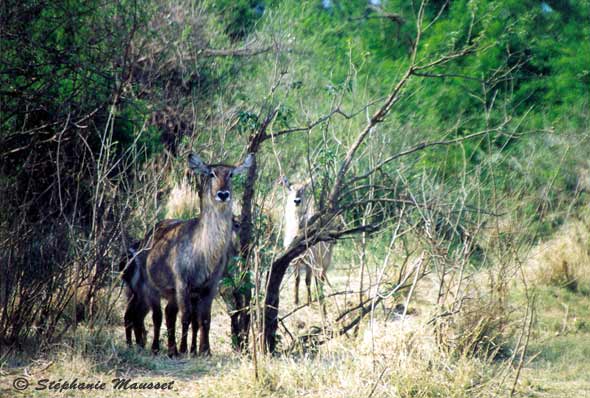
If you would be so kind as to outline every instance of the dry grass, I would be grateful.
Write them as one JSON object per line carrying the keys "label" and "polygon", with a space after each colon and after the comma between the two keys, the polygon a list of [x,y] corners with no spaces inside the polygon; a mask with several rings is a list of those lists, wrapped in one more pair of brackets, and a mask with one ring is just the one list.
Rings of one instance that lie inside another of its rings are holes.
{"label": "dry grass", "polygon": [[[490,285],[489,276],[499,274],[489,269],[475,276],[464,288],[469,297],[463,313],[455,315],[443,331],[453,344],[441,344],[435,328],[427,322],[433,317],[433,280],[424,279],[416,291],[407,315],[404,319],[388,310],[399,303],[400,298],[388,300],[361,323],[356,333],[334,339],[309,353],[294,352],[277,357],[258,357],[256,364],[251,357],[232,353],[228,317],[221,302],[215,302],[212,323],[212,357],[170,359],[163,355],[154,357],[149,352],[125,347],[122,326],[105,324],[92,330],[82,327],[63,344],[52,348],[48,353],[32,361],[30,355],[12,358],[1,366],[0,396],[57,396],[53,391],[29,391],[27,395],[16,395],[11,383],[15,378],[23,375],[33,383],[43,378],[54,380],[104,381],[107,385],[105,391],[67,391],[58,395],[76,397],[117,397],[121,396],[168,397],[310,397],[486,397],[507,396],[515,377],[507,360],[478,354],[478,347],[469,343],[495,340],[485,351],[507,341],[504,332],[506,317],[505,309],[498,307],[496,299],[485,294]],[[561,256],[575,257],[576,270],[582,269],[582,242],[589,237],[587,231],[577,232],[577,226],[538,247],[535,267],[547,265],[551,247],[561,247]],[[557,393],[565,388],[547,371],[541,380],[539,371],[527,363],[517,390],[530,396],[542,396],[546,387]],[[113,391],[111,380],[117,377],[130,377],[136,382],[153,381],[174,382],[174,390],[165,392],[147,391]],[[294,333],[322,323],[321,312],[317,304],[293,314],[284,323]],[[281,295],[281,315],[293,309],[293,282],[292,278],[285,281]],[[329,277],[334,287],[327,291],[350,288],[349,279],[341,268],[336,268]],[[346,298],[339,296],[328,301],[328,318],[332,319],[337,307],[341,310],[357,299],[357,295]],[[574,374],[567,388],[586,383]],[[121,297],[114,312],[122,313],[124,303]],[[564,359],[564,374],[572,370]],[[540,267],[529,270],[536,276]],[[165,346],[166,332],[161,341]],[[460,344],[460,337],[468,344]],[[535,343],[537,348],[546,343]]]}
{"label": "dry grass", "polygon": [[[454,343],[441,345],[435,329],[428,321],[433,317],[433,279],[425,278],[418,287],[404,319],[389,310],[399,303],[400,298],[388,300],[361,323],[357,332],[330,341],[309,353],[294,352],[276,357],[259,356],[256,365],[251,356],[240,356],[232,352],[228,317],[221,302],[215,302],[212,323],[212,357],[170,359],[163,355],[154,357],[149,352],[125,347],[121,320],[111,316],[119,324],[97,323],[92,331],[83,326],[61,344],[50,349],[47,354],[37,355],[33,350],[9,359],[0,366],[0,396],[136,397],[296,397],[486,397],[507,396],[514,379],[514,371],[507,358],[473,354],[479,348],[468,343],[495,340],[490,349],[507,341],[505,309],[498,307],[497,297],[490,295],[491,277],[497,282],[498,270],[487,269],[475,275],[464,288],[467,299],[464,311],[446,324],[445,336]],[[563,396],[572,397],[590,393],[584,357],[588,351],[587,307],[588,297],[566,289],[545,286],[539,301],[538,319],[517,391],[522,396],[536,397]],[[570,270],[580,285],[585,282],[583,272],[588,254],[584,246],[590,235],[582,223],[571,222],[550,240],[539,245],[526,271],[540,282],[551,283],[552,265],[564,259],[573,265]],[[57,380],[102,381],[106,383],[105,391],[69,391],[62,393],[29,390],[21,395],[12,388],[13,379],[24,376],[35,385],[42,378]],[[118,377],[132,378],[134,382],[173,382],[173,391],[113,391],[111,380]],[[292,333],[323,323],[319,306],[315,305],[295,313],[284,321]],[[293,278],[285,281],[282,292],[281,315],[293,309]],[[343,268],[335,267],[330,277],[334,290],[352,288]],[[357,299],[356,295],[347,298],[339,296],[328,301],[328,318],[332,319],[337,307],[341,310]],[[520,284],[511,283],[509,287],[517,292],[510,297],[509,307],[524,305]],[[122,314],[124,304],[122,296],[113,311]],[[556,337],[551,327],[554,323],[561,333]],[[457,338],[463,338],[468,344],[459,344]],[[564,304],[570,307],[564,318]],[[165,346],[166,332],[161,341]]]}
{"label": "dry grass", "polygon": [[560,228],[553,238],[539,245],[533,250],[529,267],[529,276],[535,283],[554,286],[560,286],[575,290],[584,286],[590,286],[590,229],[583,221],[570,221]]}
{"label": "dry grass", "polygon": [[165,216],[166,219],[183,219],[190,218],[199,213],[199,200],[197,192],[189,183],[188,178],[184,177],[179,183],[175,183],[169,195],[165,208],[166,209]]}
{"label": "dry grass", "polygon": [[[237,355],[232,352],[229,331],[229,319],[220,302],[215,302],[212,323],[212,347],[215,354],[210,358],[192,358],[170,359],[162,355],[155,357],[144,351],[124,347],[123,328],[119,325],[105,325],[100,331],[81,327],[70,340],[70,344],[58,346],[40,360],[14,359],[4,365],[0,392],[14,394],[11,384],[15,377],[25,375],[33,383],[44,378],[69,381],[75,378],[89,382],[103,381],[108,385],[104,391],[66,391],[59,396],[86,397],[144,396],[149,397],[272,397],[350,397],[354,396],[377,397],[492,397],[506,390],[497,376],[504,365],[479,358],[455,353],[441,348],[436,342],[432,326],[427,324],[431,314],[427,311],[413,311],[402,320],[399,315],[388,316],[389,311],[376,311],[362,323],[357,333],[332,340],[312,353],[294,353],[276,357],[258,357],[256,378],[255,365],[251,357]],[[112,389],[111,380],[117,377],[131,377],[135,381],[174,381],[174,390],[164,392],[144,391],[139,394],[133,391],[117,391]],[[286,323],[292,331],[321,322],[320,309],[315,305],[293,314]],[[288,279],[283,292],[284,303],[283,314],[292,308],[292,279]],[[35,391],[33,396],[53,397],[57,393],[48,391]],[[429,287],[419,292],[420,300],[425,300]],[[334,274],[334,283],[345,279]],[[115,311],[122,311],[122,297]],[[167,338],[163,332],[162,343]]]}
{"label": "dry grass", "polygon": [[[304,355],[259,358],[257,380],[251,358],[235,356],[225,349],[226,345],[216,337],[216,352],[212,358],[171,359],[161,356],[154,358],[147,353],[124,349],[120,344],[105,349],[100,355],[81,354],[73,350],[65,349],[40,362],[11,369],[2,379],[0,391],[9,392],[11,381],[18,375],[27,374],[32,383],[44,378],[69,381],[74,378],[92,382],[105,381],[108,387],[98,395],[94,392],[68,391],[61,396],[90,397],[138,396],[134,391],[122,392],[111,389],[110,381],[116,377],[131,377],[135,381],[174,381],[175,390],[171,392],[144,392],[139,396],[210,397],[269,397],[273,396],[290,397],[304,396],[313,397],[341,397],[362,396],[385,397],[452,397],[495,396],[498,386],[493,385],[494,365],[474,359],[462,358],[455,360],[439,351],[429,330],[419,319],[409,317],[404,321],[378,320],[360,329],[359,337],[332,341],[312,356]],[[55,396],[55,392],[39,391],[34,396]],[[118,342],[123,337],[117,332]]]}

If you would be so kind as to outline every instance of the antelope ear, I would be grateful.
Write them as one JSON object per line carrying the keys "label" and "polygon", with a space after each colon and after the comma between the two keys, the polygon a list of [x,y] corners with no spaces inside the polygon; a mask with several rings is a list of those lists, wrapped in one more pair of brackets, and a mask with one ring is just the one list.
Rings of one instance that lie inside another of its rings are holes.
{"label": "antelope ear", "polygon": [[241,227],[240,219],[237,216],[233,216],[232,219],[232,229],[235,231],[239,231],[239,230]]}
{"label": "antelope ear", "polygon": [[207,165],[201,160],[199,156],[198,156],[193,153],[191,153],[188,158],[189,169],[190,168],[196,173],[205,174],[209,174],[211,171],[208,165]]}
{"label": "antelope ear", "polygon": [[233,173],[233,175],[239,174],[246,171],[246,170],[252,166],[254,159],[254,155],[251,153],[247,155],[247,156],[242,164],[234,168]]}
{"label": "antelope ear", "polygon": [[279,179],[278,184],[283,186],[284,187],[289,190],[291,186],[291,185],[288,180],[286,176],[281,176]]}

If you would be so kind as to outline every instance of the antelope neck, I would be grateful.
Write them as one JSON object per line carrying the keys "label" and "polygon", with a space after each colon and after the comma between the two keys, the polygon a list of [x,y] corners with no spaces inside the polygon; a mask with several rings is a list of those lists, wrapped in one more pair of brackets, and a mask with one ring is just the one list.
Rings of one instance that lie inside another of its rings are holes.
{"label": "antelope neck", "polygon": [[[208,260],[207,264],[210,270],[213,271],[221,258],[226,252],[231,239],[232,223],[232,215],[230,202],[220,208],[217,206],[205,206],[200,217],[200,224],[195,233],[193,241],[193,252],[201,251]],[[204,241],[208,243],[203,245]]]}

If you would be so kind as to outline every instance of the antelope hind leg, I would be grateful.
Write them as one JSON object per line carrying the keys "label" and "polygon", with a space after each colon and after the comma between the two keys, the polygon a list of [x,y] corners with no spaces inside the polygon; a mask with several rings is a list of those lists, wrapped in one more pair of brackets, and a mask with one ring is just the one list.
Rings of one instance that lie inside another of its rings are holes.
{"label": "antelope hind leg", "polygon": [[176,319],[178,311],[178,307],[176,303],[172,301],[169,301],[165,309],[166,323],[168,334],[168,357],[174,357],[178,355],[178,352],[176,347],[175,332],[175,327]]}
{"label": "antelope hind leg", "polygon": [[154,332],[152,347],[151,349],[153,354],[157,354],[159,352],[160,348],[159,340],[160,336],[160,332],[162,321],[162,311],[160,307],[160,303],[158,301],[157,306],[155,303],[152,307],[152,316]]}
{"label": "antelope hind leg", "polygon": [[126,336],[126,342],[128,347],[131,347],[133,342],[132,339],[132,335],[134,327],[133,311],[132,306],[130,301],[127,306],[124,316],[124,324]]}

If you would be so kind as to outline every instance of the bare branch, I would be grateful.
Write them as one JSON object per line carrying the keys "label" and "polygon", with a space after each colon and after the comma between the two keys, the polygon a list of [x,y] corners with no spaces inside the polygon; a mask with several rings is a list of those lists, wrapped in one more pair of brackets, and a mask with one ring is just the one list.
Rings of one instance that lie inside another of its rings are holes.
{"label": "bare branch", "polygon": [[406,72],[398,83],[394,88],[384,104],[374,113],[365,127],[357,137],[354,143],[350,146],[338,172],[332,189],[329,196],[329,206],[336,209],[338,195],[341,188],[344,177],[349,168],[353,158],[356,152],[365,139],[371,132],[375,126],[383,121],[385,117],[389,112],[391,108],[399,99],[399,94],[403,87],[411,76],[412,68],[410,67]]}
{"label": "bare branch", "polygon": [[283,135],[292,133],[297,132],[308,131],[312,129],[318,125],[330,119],[333,115],[337,114],[346,115],[338,109],[334,109],[329,113],[321,117],[315,121],[303,127],[298,127],[281,130],[277,132],[269,134],[264,134],[263,139],[275,138]]}
{"label": "bare branch", "polygon": [[468,140],[486,135],[487,134],[498,131],[506,125],[511,119],[507,119],[499,126],[492,129],[488,129],[484,130],[454,139],[448,140],[425,142],[420,143],[408,149],[391,156],[381,162],[364,174],[353,178],[349,182],[353,182],[364,179],[371,175],[378,170],[382,169],[387,164],[399,158],[433,146],[444,146],[451,145]]}
{"label": "bare branch", "polygon": [[367,10],[372,10],[376,12],[376,15],[365,15],[361,17],[351,18],[351,21],[359,20],[378,19],[384,19],[389,20],[399,26],[403,25],[407,21],[404,17],[399,14],[386,12],[380,7],[372,5],[367,6]]}
{"label": "bare branch", "polygon": [[339,107],[334,108],[326,115],[322,116],[306,126],[289,128],[278,131],[264,136],[264,139],[274,138],[291,133],[298,132],[308,131],[321,124],[328,121],[335,115],[339,115],[347,119],[351,119],[361,113],[365,111],[370,107],[387,97],[380,97],[365,104],[362,108],[355,111],[351,113],[346,113]]}
{"label": "bare branch", "polygon": [[447,73],[430,73],[414,72],[413,75],[416,76],[431,78],[459,78],[467,80],[471,80],[476,81],[481,83],[485,83],[485,80],[469,76],[459,74]]}
{"label": "bare branch", "polygon": [[271,46],[264,47],[245,47],[233,49],[211,49],[209,48],[200,50],[198,53],[199,56],[206,57],[246,57],[259,55],[270,51],[275,47]]}
{"label": "bare branch", "polygon": [[470,54],[474,52],[476,48],[476,45],[472,45],[467,47],[466,47],[459,51],[450,54],[446,54],[434,61],[432,61],[423,65],[417,65],[413,66],[412,70],[412,74],[415,74],[416,70],[417,71],[433,68],[432,67],[440,65],[445,64],[451,61],[465,56]]}
{"label": "bare branch", "polygon": [[369,120],[367,124],[350,147],[340,168],[337,175],[332,189],[329,196],[329,206],[333,209],[337,207],[337,200],[345,175],[349,168],[353,158],[356,152],[365,139],[371,132],[375,126],[383,121],[391,109],[400,99],[399,94],[412,75],[413,71],[416,70],[415,63],[417,51],[420,41],[424,13],[425,4],[424,0],[421,4],[417,20],[417,30],[416,39],[412,51],[410,65],[402,77],[393,89],[383,105],[377,110]]}

